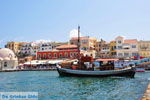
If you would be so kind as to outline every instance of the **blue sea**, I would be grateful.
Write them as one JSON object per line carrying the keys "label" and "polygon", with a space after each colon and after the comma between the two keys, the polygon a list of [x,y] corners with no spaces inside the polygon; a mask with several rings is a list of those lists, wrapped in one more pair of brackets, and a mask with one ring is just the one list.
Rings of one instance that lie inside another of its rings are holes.
{"label": "blue sea", "polygon": [[38,92],[38,96],[39,100],[139,100],[142,96],[146,88],[149,81],[150,76],[150,72],[140,73],[136,73],[135,78],[115,77],[96,78],[92,78],[70,77],[60,77],[57,71],[24,71],[20,72],[1,72],[0,75],[0,92]]}

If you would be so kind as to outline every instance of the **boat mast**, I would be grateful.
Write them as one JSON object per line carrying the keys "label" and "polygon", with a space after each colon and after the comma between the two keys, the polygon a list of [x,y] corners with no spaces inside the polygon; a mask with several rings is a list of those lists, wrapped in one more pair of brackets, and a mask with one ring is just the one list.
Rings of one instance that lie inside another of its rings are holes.
{"label": "boat mast", "polygon": [[80,64],[80,26],[78,24],[78,46],[77,44],[78,48],[78,60]]}

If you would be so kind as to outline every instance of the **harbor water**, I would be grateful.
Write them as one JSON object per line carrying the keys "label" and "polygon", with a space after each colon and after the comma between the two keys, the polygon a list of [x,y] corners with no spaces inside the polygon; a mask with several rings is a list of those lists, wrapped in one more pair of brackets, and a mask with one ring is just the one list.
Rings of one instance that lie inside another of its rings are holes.
{"label": "harbor water", "polygon": [[38,96],[39,100],[138,100],[142,97],[149,80],[148,80],[150,76],[150,72],[140,73],[136,73],[135,78],[115,77],[95,78],[90,78],[70,77],[59,77],[59,74],[55,71],[28,71],[22,72],[24,71],[20,72],[4,72],[0,73],[0,92],[38,92]]}

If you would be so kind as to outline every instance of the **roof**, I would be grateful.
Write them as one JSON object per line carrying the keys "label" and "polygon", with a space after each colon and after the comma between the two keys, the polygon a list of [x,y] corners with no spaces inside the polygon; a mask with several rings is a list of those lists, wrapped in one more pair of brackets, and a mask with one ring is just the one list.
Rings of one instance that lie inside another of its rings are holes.
{"label": "roof", "polygon": [[4,48],[0,49],[0,59],[3,60],[17,60],[17,58],[13,51],[7,48]]}
{"label": "roof", "polygon": [[124,43],[137,43],[138,42],[137,39],[128,39],[124,40]]}
{"label": "roof", "polygon": [[96,59],[96,61],[118,61],[120,59]]}
{"label": "roof", "polygon": [[77,48],[77,45],[74,45],[68,44],[67,45],[63,45],[56,47],[56,49],[60,49],[73,48]]}

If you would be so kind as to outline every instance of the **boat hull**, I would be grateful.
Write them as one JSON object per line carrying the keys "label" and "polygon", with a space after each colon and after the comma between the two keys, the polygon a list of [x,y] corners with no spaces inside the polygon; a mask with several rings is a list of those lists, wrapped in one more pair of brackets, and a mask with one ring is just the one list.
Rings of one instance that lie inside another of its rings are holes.
{"label": "boat hull", "polygon": [[68,76],[83,77],[100,77],[115,76],[119,76],[123,77],[121,76],[126,77],[134,77],[135,73],[135,69],[133,68],[124,69],[120,70],[115,70],[101,71],[90,71],[76,70],[69,69],[63,68],[57,68],[57,70],[60,76]]}

